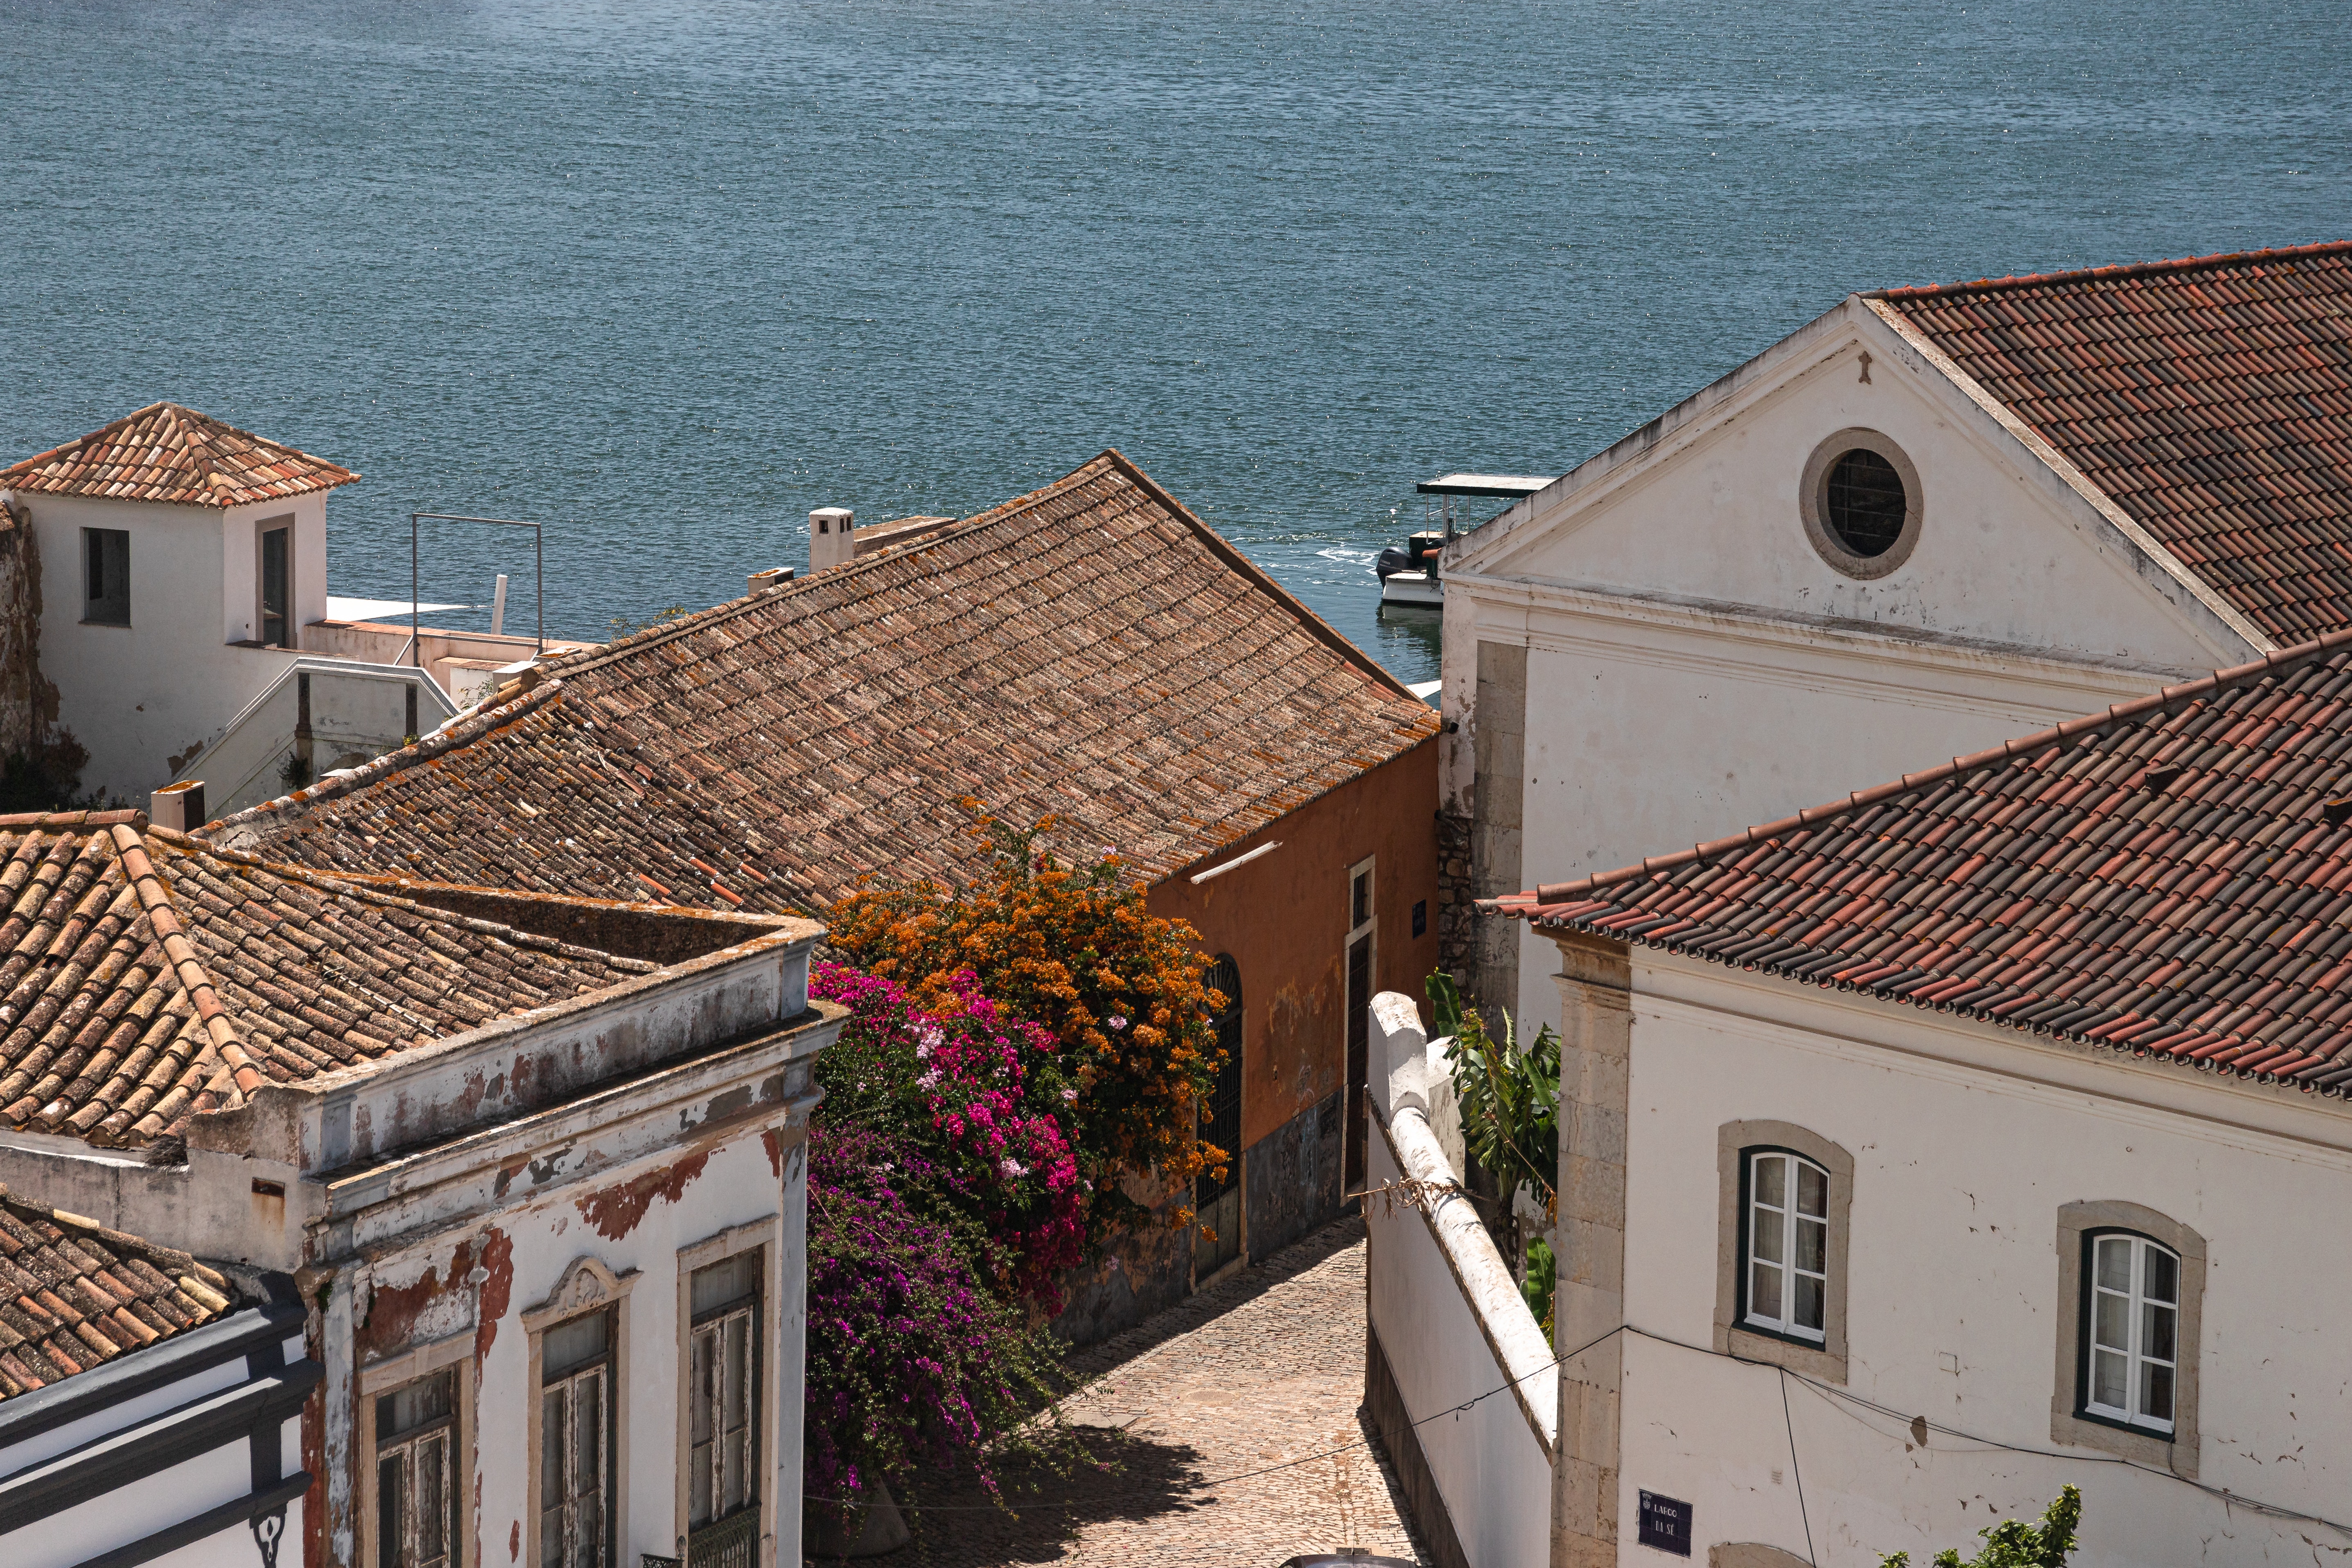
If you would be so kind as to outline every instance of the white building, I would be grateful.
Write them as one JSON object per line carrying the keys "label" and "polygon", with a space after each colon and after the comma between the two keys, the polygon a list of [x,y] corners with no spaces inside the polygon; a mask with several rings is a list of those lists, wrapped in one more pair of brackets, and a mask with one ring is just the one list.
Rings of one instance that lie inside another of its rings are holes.
{"label": "white building", "polygon": [[[740,1568],[799,1562],[804,1172],[814,1060],[844,1016],[805,994],[813,922],[299,871],[207,846],[127,812],[0,819],[0,880],[16,900],[0,933],[0,980],[13,1028],[0,1042],[0,1180],[62,1237],[173,1259],[142,1284],[182,1290],[214,1316],[151,1344],[104,1293],[58,1288],[32,1304],[64,1321],[42,1342],[0,1300],[0,1562],[35,1567],[270,1563],[279,1542],[254,1523],[285,1509],[284,1560],[315,1568],[480,1568],[525,1561],[633,1568],[646,1554]],[[212,1356],[245,1318],[275,1361]]]}
{"label": "white building", "polygon": [[[2352,1549],[2352,1370],[2333,1310],[2352,1289],[2352,1252],[2332,1240],[2332,1218],[2352,1202],[2352,632],[2180,685],[1714,842],[1502,900],[1550,947],[1563,1037],[1551,1563],[1653,1562],[1644,1528],[1672,1527],[1665,1549],[1732,1565],[1872,1563],[1899,1549],[1921,1563],[2001,1517],[2032,1517],[2070,1481],[2086,1495],[2080,1565],[2327,1561]],[[1530,1511],[1526,1488],[1491,1497],[1449,1450],[1470,1422],[1434,1421],[1406,1464],[1457,1479],[1444,1504],[1454,1526]],[[1412,1291],[1382,1273],[1412,1255],[1373,1236],[1373,1330]],[[1438,1353],[1389,1343],[1391,1365]]]}
{"label": "white building", "polygon": [[537,652],[534,639],[429,631],[415,647],[407,628],[337,617],[329,598],[327,492],[361,477],[336,464],[166,402],[131,413],[76,441],[0,469],[0,504],[28,526],[40,561],[39,674],[57,689],[56,719],[89,751],[82,788],[134,800],[203,763],[215,809],[230,810],[374,756],[436,726],[499,682],[499,670]]}
{"label": "white building", "polygon": [[2081,1565],[2304,1561],[2352,1550],[2352,1411],[2329,1308],[2352,1284],[2352,1258],[2317,1226],[2352,1194],[2352,1017],[2341,1000],[2352,954],[2351,633],[2341,633],[1717,841],[1502,901],[1548,939],[1563,1027],[1557,1368],[1465,1198],[1459,1111],[1407,998],[1375,1002],[1377,1184],[1422,1184],[1370,1210],[1368,1406],[1399,1467],[1422,1531],[1448,1568],[1651,1562],[1654,1548],[1731,1568],[1922,1561],[2002,1517],[2033,1517],[2069,1482],[2086,1495]]}
{"label": "white building", "polygon": [[[2352,246],[2333,246],[1853,297],[1447,550],[1444,564],[1444,807],[1472,830],[1474,892],[1487,897],[1611,868],[2027,731],[2352,623],[2352,477],[2345,413],[2352,386],[2342,321],[2352,295]],[[1449,952],[1479,996],[1543,1022],[1557,1019],[1547,944],[1521,929],[1485,921],[1475,953]]]}

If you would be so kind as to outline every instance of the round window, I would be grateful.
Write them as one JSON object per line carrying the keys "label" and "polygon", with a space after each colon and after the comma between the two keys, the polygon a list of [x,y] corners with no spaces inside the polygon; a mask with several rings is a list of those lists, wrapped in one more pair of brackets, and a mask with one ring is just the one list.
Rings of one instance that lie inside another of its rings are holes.
{"label": "round window", "polygon": [[1921,493],[1916,471],[1900,448],[1877,431],[1851,429],[1838,432],[1816,448],[1807,465],[1802,489],[1804,521],[1809,537],[1824,561],[1847,576],[1866,579],[1885,575],[1904,563],[1917,540]]}

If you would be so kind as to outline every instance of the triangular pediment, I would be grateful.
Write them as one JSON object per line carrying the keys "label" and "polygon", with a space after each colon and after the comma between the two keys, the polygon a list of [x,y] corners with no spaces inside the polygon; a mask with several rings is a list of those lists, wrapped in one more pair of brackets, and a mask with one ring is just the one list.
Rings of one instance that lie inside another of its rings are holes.
{"label": "triangular pediment", "polygon": [[[1454,573],[1749,609],[1774,618],[1884,627],[1892,632],[2171,668],[2213,668],[2263,652],[2267,644],[2165,552],[2122,528],[1866,302],[1852,300],[1454,547],[1448,566]],[[1824,482],[1843,452],[1884,452],[1883,467],[1903,489],[1906,535],[1875,560],[1838,549]]]}

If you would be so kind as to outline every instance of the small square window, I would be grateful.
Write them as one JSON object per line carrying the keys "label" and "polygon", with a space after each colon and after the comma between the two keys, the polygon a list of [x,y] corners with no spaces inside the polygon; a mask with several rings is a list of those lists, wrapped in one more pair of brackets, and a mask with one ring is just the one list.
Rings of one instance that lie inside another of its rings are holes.
{"label": "small square window", "polygon": [[1412,934],[1417,938],[1424,935],[1427,929],[1427,900],[1417,900],[1413,905],[1412,910]]}
{"label": "small square window", "polygon": [[84,528],[85,603],[81,619],[89,624],[125,626],[131,625],[129,534],[127,531]]}

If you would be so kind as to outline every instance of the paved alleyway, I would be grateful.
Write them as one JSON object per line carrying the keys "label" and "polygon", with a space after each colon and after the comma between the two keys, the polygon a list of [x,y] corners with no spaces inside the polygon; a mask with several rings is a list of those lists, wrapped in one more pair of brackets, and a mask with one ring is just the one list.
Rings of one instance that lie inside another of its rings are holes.
{"label": "paved alleyway", "polygon": [[1023,1478],[1018,1519],[971,1506],[985,1500],[969,1491],[932,1494],[915,1544],[877,1563],[950,1568],[1055,1563],[1087,1568],[1276,1568],[1292,1554],[1360,1546],[1380,1554],[1426,1563],[1402,1520],[1401,1489],[1362,1415],[1365,1228],[1355,1219],[1339,1222],[1122,1335],[1073,1357],[1074,1370],[1096,1379],[1066,1409],[1097,1456],[1116,1462],[1113,1474]]}

